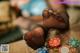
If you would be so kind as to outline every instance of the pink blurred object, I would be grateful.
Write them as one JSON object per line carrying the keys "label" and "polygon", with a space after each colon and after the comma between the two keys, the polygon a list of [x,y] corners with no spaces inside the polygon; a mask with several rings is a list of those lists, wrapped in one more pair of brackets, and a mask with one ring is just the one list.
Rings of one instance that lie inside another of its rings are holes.
{"label": "pink blurred object", "polygon": [[30,25],[30,21],[21,17],[20,17],[15,20],[15,24],[21,28],[26,29],[28,29]]}
{"label": "pink blurred object", "polygon": [[17,4],[19,8],[22,4],[23,5],[29,3],[30,0],[18,0]]}
{"label": "pink blurred object", "polygon": [[30,3],[28,2],[31,0],[10,0],[11,7],[12,6],[17,6],[18,7],[24,4]]}
{"label": "pink blurred object", "polygon": [[10,5],[14,7],[15,6],[17,5],[17,0],[10,0]]}

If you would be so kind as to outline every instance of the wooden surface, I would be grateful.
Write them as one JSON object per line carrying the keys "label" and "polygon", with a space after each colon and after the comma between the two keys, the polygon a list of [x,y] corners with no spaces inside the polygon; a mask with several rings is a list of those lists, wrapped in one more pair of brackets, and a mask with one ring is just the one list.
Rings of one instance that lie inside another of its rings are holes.
{"label": "wooden surface", "polygon": [[37,52],[29,47],[28,46],[25,41],[26,40],[22,40],[9,44],[10,48],[9,49],[9,53],[34,53]]}

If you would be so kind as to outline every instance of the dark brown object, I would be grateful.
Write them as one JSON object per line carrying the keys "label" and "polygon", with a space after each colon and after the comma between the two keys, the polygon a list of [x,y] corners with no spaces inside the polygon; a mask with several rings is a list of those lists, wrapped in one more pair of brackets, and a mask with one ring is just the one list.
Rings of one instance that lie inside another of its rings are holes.
{"label": "dark brown object", "polygon": [[67,14],[68,13],[62,13],[64,12],[59,13],[61,12],[56,12],[51,9],[47,9],[43,11],[43,25],[48,28],[52,28],[60,30],[58,29],[68,29],[69,27],[69,18]]}
{"label": "dark brown object", "polygon": [[24,38],[27,42],[27,43],[31,48],[36,49],[44,45],[45,40],[44,35],[44,30],[40,27],[38,27],[36,28],[30,32],[26,33],[25,37]]}

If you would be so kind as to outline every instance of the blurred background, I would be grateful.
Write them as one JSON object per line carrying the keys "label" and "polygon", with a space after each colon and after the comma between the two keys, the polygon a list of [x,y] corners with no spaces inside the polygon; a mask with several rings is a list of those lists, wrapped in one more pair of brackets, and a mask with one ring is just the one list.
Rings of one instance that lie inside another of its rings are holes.
{"label": "blurred background", "polygon": [[45,0],[0,0],[0,44],[9,44],[10,48],[10,49],[9,53],[31,53],[26,51],[29,51],[27,50],[28,46],[27,46],[25,41],[23,39],[24,35],[28,32],[32,30],[33,28],[39,24],[42,24],[43,19],[42,14],[43,10],[47,8],[48,8],[47,1]]}
{"label": "blurred background", "polygon": [[[49,8],[55,9],[58,10],[63,10],[62,7],[63,9],[63,5],[55,4],[52,2],[59,2],[62,0],[0,0],[0,44],[8,44],[6,43],[10,44],[10,53],[32,53],[32,52],[34,53],[35,53],[35,51],[33,52],[34,51],[30,48],[27,47],[29,46],[26,46],[26,44],[24,40],[23,39],[24,35],[28,32],[32,30],[33,28],[39,24],[43,24],[43,19],[42,14],[44,9]],[[78,4],[73,3],[74,2],[72,1],[80,2],[80,0],[63,0],[66,1],[72,2],[72,4],[71,3],[65,4],[64,4],[68,13],[69,17],[70,24],[71,34],[71,38],[74,34],[75,31],[75,36],[73,37],[78,37],[76,38],[80,39],[79,37],[80,37],[80,3]],[[31,50],[31,52],[28,52],[28,51],[29,48]],[[76,36],[76,34],[79,35],[79,36]],[[28,48],[27,50],[26,48],[27,48]]]}
{"label": "blurred background", "polygon": [[[17,40],[23,39],[23,35],[29,31],[31,31],[32,28],[38,24],[42,24],[43,19],[42,14],[43,10],[47,8],[48,8],[47,1],[45,0],[0,0],[0,13],[1,11],[0,16],[0,38],[1,38],[0,42],[1,44],[4,43],[8,43],[13,42]],[[5,42],[4,40],[5,38]]]}

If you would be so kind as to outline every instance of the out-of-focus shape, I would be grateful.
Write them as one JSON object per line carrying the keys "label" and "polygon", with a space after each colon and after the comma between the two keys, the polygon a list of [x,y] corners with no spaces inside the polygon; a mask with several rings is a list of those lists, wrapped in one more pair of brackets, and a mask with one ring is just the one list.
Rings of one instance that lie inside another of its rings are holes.
{"label": "out-of-focus shape", "polygon": [[22,14],[25,18],[30,16],[30,14],[27,10],[23,10],[22,13]]}
{"label": "out-of-focus shape", "polygon": [[5,31],[9,32],[7,31],[10,30],[14,28],[15,28],[15,24],[12,22],[15,20],[16,16],[12,10],[10,8],[9,2],[5,1],[6,2],[0,2],[0,34],[3,33],[5,33]]}
{"label": "out-of-focus shape", "polygon": [[46,2],[43,0],[36,0],[31,3],[32,4],[30,8],[30,13],[31,11],[32,15],[42,15],[42,11],[47,7]]}
{"label": "out-of-focus shape", "polygon": [[18,0],[17,3],[17,4],[19,7],[30,2],[30,0]]}

